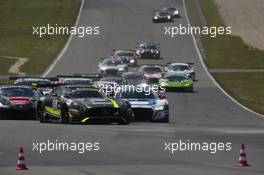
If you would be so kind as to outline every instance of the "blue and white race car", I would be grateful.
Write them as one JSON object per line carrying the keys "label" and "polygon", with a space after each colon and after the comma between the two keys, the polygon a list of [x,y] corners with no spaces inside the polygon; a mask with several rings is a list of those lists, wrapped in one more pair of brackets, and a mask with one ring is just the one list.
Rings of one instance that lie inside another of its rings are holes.
{"label": "blue and white race car", "polygon": [[131,105],[135,119],[136,120],[148,120],[153,122],[168,123],[169,121],[169,104],[167,100],[163,94],[159,94],[153,91],[140,91],[142,92],[135,90],[131,91],[131,87],[130,90],[126,91],[122,91],[118,92],[115,94],[115,98],[124,100],[128,101]]}

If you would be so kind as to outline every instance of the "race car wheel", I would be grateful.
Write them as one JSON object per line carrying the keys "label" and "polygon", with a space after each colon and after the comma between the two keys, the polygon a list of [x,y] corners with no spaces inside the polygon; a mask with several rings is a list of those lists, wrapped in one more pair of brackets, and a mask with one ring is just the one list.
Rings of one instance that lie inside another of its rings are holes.
{"label": "race car wheel", "polygon": [[66,107],[63,107],[62,111],[61,109],[60,123],[63,124],[68,124],[69,122],[69,116],[68,111]]}
{"label": "race car wheel", "polygon": [[128,125],[130,122],[126,119],[122,118],[124,119],[120,119],[117,123],[120,125]]}
{"label": "race car wheel", "polygon": [[47,122],[44,115],[44,109],[42,104],[38,104],[36,114],[36,119],[40,121],[40,123],[46,123]]}

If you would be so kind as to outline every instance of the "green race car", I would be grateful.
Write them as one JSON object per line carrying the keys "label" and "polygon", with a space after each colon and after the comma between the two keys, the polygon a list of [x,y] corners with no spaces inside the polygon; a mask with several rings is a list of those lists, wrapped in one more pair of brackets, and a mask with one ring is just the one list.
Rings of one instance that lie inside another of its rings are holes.
{"label": "green race car", "polygon": [[159,80],[159,86],[167,91],[175,91],[179,90],[180,91],[193,92],[193,80],[191,78],[181,75],[169,74],[165,74],[164,77]]}

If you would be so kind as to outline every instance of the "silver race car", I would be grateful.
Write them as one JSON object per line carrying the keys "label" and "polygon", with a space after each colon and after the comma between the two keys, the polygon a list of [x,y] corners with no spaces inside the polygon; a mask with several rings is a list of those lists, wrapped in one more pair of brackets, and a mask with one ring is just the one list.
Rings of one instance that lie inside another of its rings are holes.
{"label": "silver race car", "polygon": [[98,64],[98,73],[101,75],[119,75],[123,73],[128,71],[128,65],[122,62],[122,60],[110,58],[106,58],[108,59],[104,59],[101,63]]}

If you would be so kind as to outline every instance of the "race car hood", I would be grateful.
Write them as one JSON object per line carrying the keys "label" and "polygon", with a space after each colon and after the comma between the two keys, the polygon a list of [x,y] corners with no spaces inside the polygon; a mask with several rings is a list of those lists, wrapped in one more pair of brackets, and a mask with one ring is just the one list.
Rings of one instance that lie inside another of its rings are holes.
{"label": "race car hood", "polygon": [[161,74],[156,72],[145,72],[144,75],[146,78],[161,78]]}
{"label": "race car hood", "polygon": [[110,99],[96,98],[86,98],[84,99],[76,99],[73,101],[77,102],[77,103],[89,108],[90,107],[113,107],[113,103]]}
{"label": "race car hood", "polygon": [[113,66],[115,65],[111,66],[106,65],[100,66],[98,67],[101,69],[117,69],[118,70],[120,68],[124,68],[128,66],[124,64],[120,64],[122,65]]}
{"label": "race car hood", "polygon": [[152,108],[152,106],[156,105],[156,99],[135,99],[130,98],[126,99],[123,99],[129,102],[130,103],[132,108]]}

